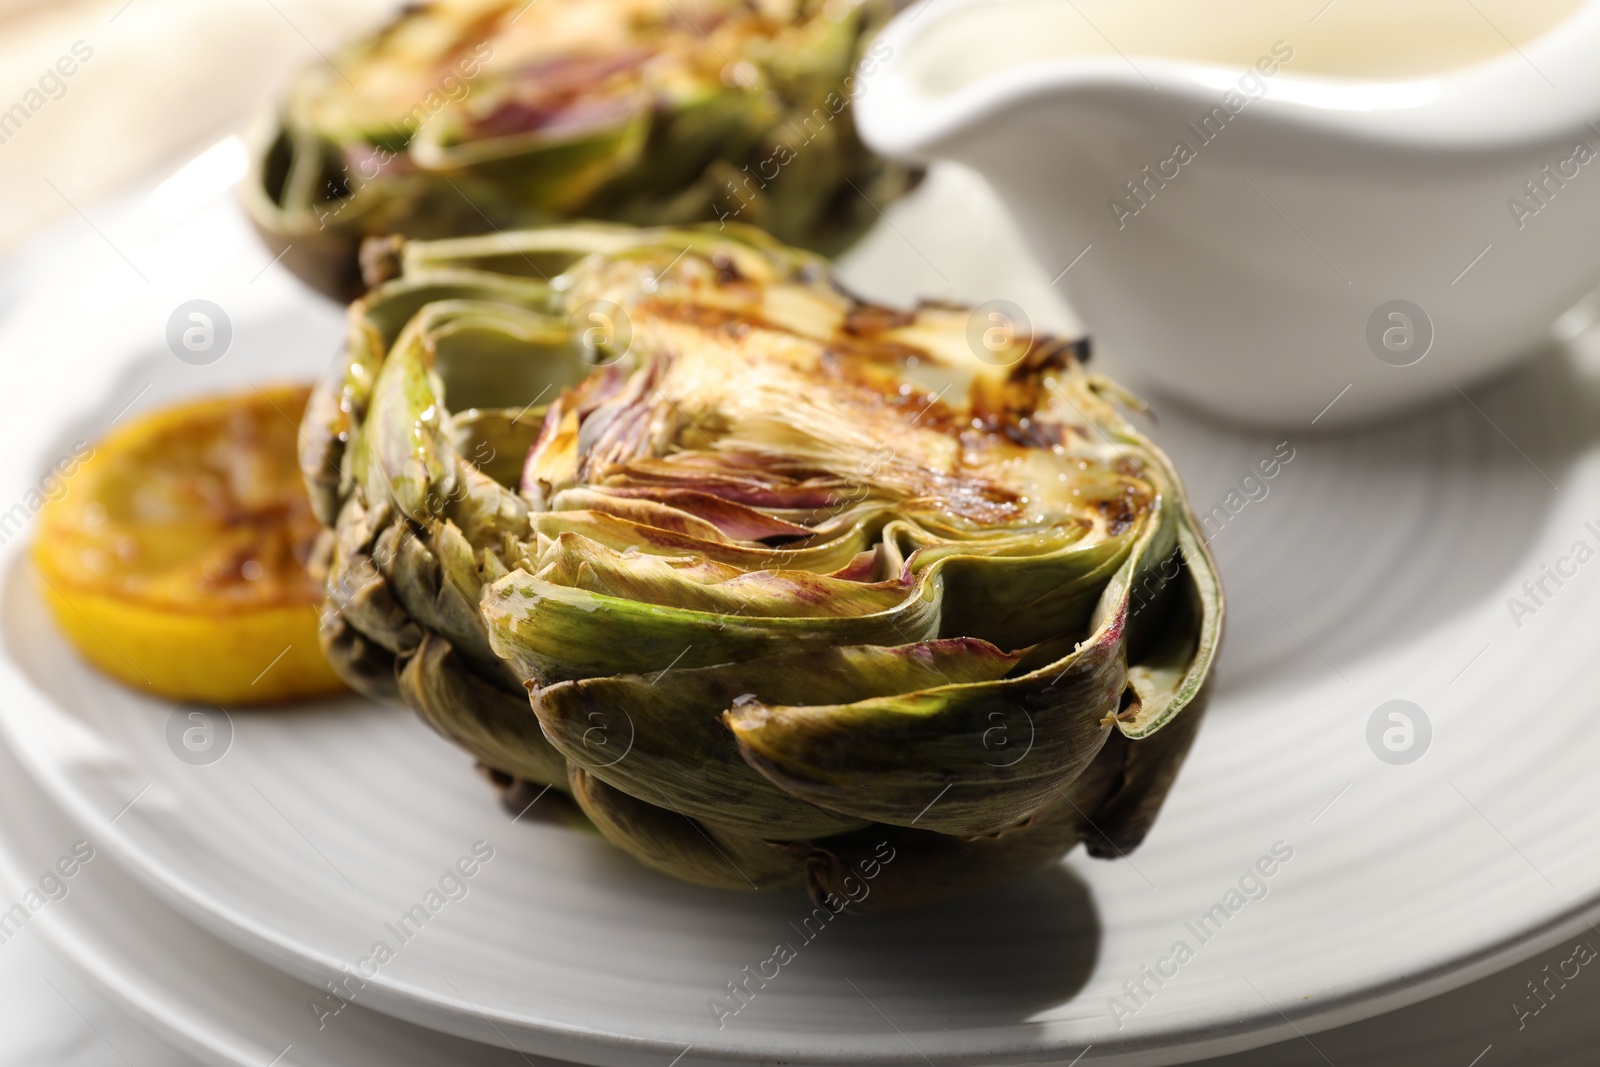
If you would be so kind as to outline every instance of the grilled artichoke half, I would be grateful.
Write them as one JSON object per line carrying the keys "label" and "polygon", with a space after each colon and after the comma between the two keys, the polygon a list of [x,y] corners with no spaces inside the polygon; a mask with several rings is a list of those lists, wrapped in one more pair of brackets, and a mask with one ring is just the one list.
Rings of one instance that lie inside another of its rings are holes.
{"label": "grilled artichoke half", "polygon": [[303,72],[252,135],[253,167],[243,195],[258,228],[291,269],[326,292],[345,299],[358,293],[357,248],[363,236],[385,234],[438,238],[587,218],[656,226],[728,218],[762,227],[785,241],[833,255],[859,236],[882,203],[908,186],[912,173],[871,155],[856,136],[849,105],[858,60],[865,72],[877,63],[867,41],[899,0],[437,0],[410,6],[390,25]]}
{"label": "grilled artichoke half", "polygon": [[1120,855],[1144,838],[1193,738],[1223,611],[1216,574],[1167,459],[1119,415],[1117,386],[1085,371],[1074,343],[1020,338],[975,358],[965,309],[932,303],[904,313],[854,299],[833,282],[823,261],[747,229],[636,230],[595,224],[401,246],[384,281],[352,307],[344,364],[313,394],[302,429],[302,461],[325,538],[324,648],[358,690],[402,700],[495,772],[568,791],[606,838],[647,865],[688,881],[738,889],[804,886],[866,912],[975,892],[1051,864],[1081,839],[1095,856]]}

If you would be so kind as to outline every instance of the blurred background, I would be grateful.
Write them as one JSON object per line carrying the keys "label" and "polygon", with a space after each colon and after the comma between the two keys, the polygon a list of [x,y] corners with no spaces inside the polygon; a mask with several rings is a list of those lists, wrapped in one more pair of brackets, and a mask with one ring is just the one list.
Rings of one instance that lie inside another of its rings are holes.
{"label": "blurred background", "polygon": [[0,203],[0,248],[8,248],[75,210],[154,173],[161,165],[189,158],[227,133],[236,132],[247,117],[301,65],[399,5],[383,0],[0,0],[0,116]]}

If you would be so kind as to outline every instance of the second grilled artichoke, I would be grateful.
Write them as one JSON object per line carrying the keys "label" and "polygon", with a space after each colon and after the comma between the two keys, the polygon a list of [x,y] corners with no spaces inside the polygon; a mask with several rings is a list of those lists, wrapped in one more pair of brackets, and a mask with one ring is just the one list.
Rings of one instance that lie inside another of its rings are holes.
{"label": "second grilled artichoke", "polygon": [[1116,856],[1144,838],[1193,737],[1222,620],[1217,576],[1167,459],[1119,415],[1115,385],[1084,370],[1079,345],[1035,336],[977,345],[968,310],[939,304],[901,312],[857,300],[837,287],[823,262],[748,229],[635,230],[593,225],[405,245],[378,267],[387,278],[352,308],[345,364],[313,397],[302,430],[302,457],[317,514],[329,526],[324,647],[349,682],[373,695],[400,699],[502,776],[566,790],[605,837],[645,864],[691,882],[742,889],[803,886],[865,912],[964,895],[1050,865],[1081,839],[1095,855]]}
{"label": "second grilled artichoke", "polygon": [[906,188],[912,174],[869,153],[855,134],[850,107],[858,61],[866,73],[878,60],[869,37],[892,13],[897,0],[439,0],[408,6],[389,26],[303,71],[253,137],[253,167],[244,189],[246,206],[263,235],[293,271],[335,296],[355,296],[357,246],[364,236],[392,234],[439,238],[588,218],[654,226],[725,218],[756,225],[791,243],[834,255],[861,234],[880,206]]}

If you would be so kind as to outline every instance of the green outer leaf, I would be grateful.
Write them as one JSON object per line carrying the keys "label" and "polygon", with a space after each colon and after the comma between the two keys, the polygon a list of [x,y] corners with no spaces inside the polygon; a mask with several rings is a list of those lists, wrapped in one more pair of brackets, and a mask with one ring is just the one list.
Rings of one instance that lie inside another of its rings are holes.
{"label": "green outer leaf", "polygon": [[509,492],[514,492],[520,480],[523,461],[541,427],[546,407],[536,406],[525,410],[507,409],[473,409],[454,415],[451,420],[453,446],[458,455]]}
{"label": "green outer leaf", "polygon": [[1090,856],[1106,859],[1121,858],[1138,847],[1151,828],[1197,734],[1209,695],[1209,688],[1202,688],[1180,715],[1158,732],[1133,741],[1116,731],[1103,750],[1104,757],[1114,761],[1117,771],[1112,788],[1093,813],[1093,821],[1082,835]]}
{"label": "green outer leaf", "polygon": [[1220,645],[1223,620],[1223,605],[1220,583],[1209,553],[1185,508],[1176,530],[1177,556],[1182,562],[1181,574],[1169,579],[1164,568],[1155,572],[1157,581],[1178,584],[1175,591],[1185,604],[1165,620],[1165,631],[1155,648],[1130,671],[1130,680],[1140,700],[1139,713],[1119,723],[1123,733],[1133,739],[1149,738],[1162,728],[1198,698]]}
{"label": "green outer leaf", "polygon": [[[379,537],[374,556],[394,595],[406,612],[428,632],[442,635],[458,646],[471,649],[485,666],[499,666],[488,651],[481,620],[476,613],[474,600],[469,599],[452,583],[444,580],[435,543],[426,543],[405,525],[388,526]],[[446,528],[457,540],[462,535],[452,526]],[[440,540],[437,534],[430,542]]]}
{"label": "green outer leaf", "polygon": [[440,305],[429,305],[403,329],[376,381],[362,442],[369,460],[362,485],[370,499],[390,499],[401,515],[417,523],[425,523],[454,492],[458,462],[452,444],[442,428],[443,420],[426,362],[427,333],[440,319],[460,312],[454,301]]}
{"label": "green outer leaf", "polygon": [[391,652],[372,641],[343,614],[328,607],[319,616],[319,644],[333,669],[352,688],[374,700],[393,702],[401,699],[395,675],[395,658]]}
{"label": "green outer leaf", "polygon": [[731,614],[678,609],[601,595],[540,580],[522,571],[514,571],[487,588],[479,607],[489,627],[491,647],[525,679],[541,684],[602,675],[666,670],[671,667],[697,667],[755,658],[788,649],[814,649],[853,644],[892,645],[931,639],[939,628],[938,581],[936,577],[909,591],[899,606],[878,613],[841,618],[743,617]]}
{"label": "green outer leaf", "polygon": [[[727,717],[745,759],[780,787],[820,806],[881,823],[913,825],[965,836],[1006,831],[1050,802],[1051,793],[1078,775],[1099,750],[1129,677],[1125,656],[1125,631],[1134,583],[1169,555],[1182,534],[1169,508],[1141,528],[1130,552],[1117,552],[1118,539],[1104,541],[1102,552],[1078,554],[1104,560],[1088,590],[1099,590],[1092,639],[1061,660],[1018,678],[826,707],[768,707],[752,703],[731,710]],[[1174,714],[1184,697],[1160,687],[1166,676],[1145,667],[1140,676],[1147,715]],[[1025,724],[1031,745],[1015,763],[995,750],[996,727],[1010,740]],[[945,556],[928,565],[928,574],[958,559],[973,568],[986,563],[1000,576],[1011,559],[989,560]],[[1072,604],[1072,582],[1064,582],[1045,595],[1011,609],[1018,614],[1037,607],[1047,596]],[[997,592],[990,610],[998,613],[1000,594],[1029,586],[1018,584]],[[974,633],[968,616],[955,623]]]}
{"label": "green outer leaf", "polygon": [[1107,581],[1120,571],[1137,541],[1131,534],[1082,545],[1074,544],[1030,557],[985,556],[954,552],[937,556],[931,565],[945,573],[945,636],[955,636],[954,629],[981,636],[1007,648],[1023,647],[1064,635],[1086,633],[1092,612],[1101,601]]}
{"label": "green outer leaf", "polygon": [[489,283],[529,274],[540,280],[520,283],[546,294],[547,299],[558,297],[548,286],[548,278],[564,273],[589,256],[615,257],[659,243],[659,231],[642,231],[634,227],[600,223],[577,223],[569,225],[427,241],[408,241],[401,252],[404,277],[425,285],[425,280],[464,271]]}
{"label": "green outer leaf", "polygon": [[[659,567],[650,578],[618,572],[617,578],[635,577],[624,597],[570,587],[574,574],[553,581],[517,572],[491,585],[479,607],[490,627],[492,648],[528,679],[543,684],[573,678],[715,664],[767,654],[783,642],[810,649],[836,644],[903,644],[940,636],[990,636],[991,629],[1016,633],[1020,627],[1008,621],[1022,609],[1056,617],[1074,613],[1062,628],[1079,626],[1106,573],[1117,568],[1129,549],[1126,539],[1112,538],[1095,546],[1070,545],[1047,557],[1054,565],[1056,585],[1041,597],[1028,588],[1029,601],[1002,607],[990,597],[990,616],[952,619],[943,632],[943,569],[955,565],[969,577],[986,565],[997,569],[1012,561],[949,555],[938,557],[917,575],[918,583],[897,606],[853,616],[813,616],[818,610],[839,610],[887,585],[834,582],[827,587],[838,591],[824,599],[792,589],[774,589],[782,574],[774,575],[764,589],[758,572],[747,575],[749,595],[678,577]],[[812,579],[808,572],[797,571],[782,580]],[[741,607],[759,615],[754,618],[735,614]],[[619,632],[629,635],[624,643],[614,639]],[[599,579],[586,585],[605,587]]]}
{"label": "green outer leaf", "polygon": [[896,647],[850,646],[778,654],[747,662],[692,669],[675,669],[660,675],[623,675],[559,683],[533,689],[532,705],[551,743],[571,760],[610,785],[637,797],[671,806],[706,823],[772,841],[823,836],[859,827],[862,821],[822,810],[769,783],[740,758],[737,742],[721,721],[723,712],[737,702],[759,699],[774,703],[851,701],[926,688],[955,680],[976,681],[1002,677],[1019,658],[978,640],[959,639]]}
{"label": "green outer leaf", "polygon": [[868,820],[967,836],[1003,833],[1030,818],[1088,766],[1105,741],[1126,677],[1122,645],[1122,620],[1118,618],[1060,662],[1015,679],[946,685],[849,703],[803,707],[748,703],[732,708],[725,717],[745,760],[785,791],[823,807]]}
{"label": "green outer leaf", "polygon": [[[382,353],[391,349],[408,323],[423,309],[442,302],[462,301],[489,312],[509,329],[517,324],[516,310],[558,317],[562,312],[561,300],[543,282],[459,265],[440,252],[423,275],[407,273],[379,286],[352,307],[352,317],[376,334],[375,347]],[[407,244],[402,255],[410,256],[417,246]]]}
{"label": "green outer leaf", "polygon": [[683,814],[636,799],[605,784],[580,766],[569,767],[569,789],[602,836],[646,866],[687,882],[710,887],[740,890],[797,888],[805,883],[805,860],[763,841],[702,825]]}
{"label": "green outer leaf", "polygon": [[634,551],[656,555],[698,554],[709,560],[751,571],[771,567],[827,574],[848,566],[860,552],[870,547],[883,524],[883,510],[871,512],[833,538],[798,549],[760,547],[706,539],[664,531],[608,513],[582,510],[537,513],[529,517],[535,532],[553,539],[567,532],[578,533],[615,551]]}
{"label": "green outer leaf", "polygon": [[618,126],[558,138],[538,131],[476,141],[452,141],[453,131],[438,123],[427,124],[410,147],[411,158],[427,171],[439,174],[473,171],[476,180],[501,187],[527,210],[542,210],[554,216],[576,213],[604,184],[639,164],[650,129],[650,116],[642,111]]}
{"label": "green outer leaf", "polygon": [[900,580],[871,583],[832,578],[807,571],[761,570],[746,572],[693,557],[670,557],[617,553],[577,534],[562,534],[539,558],[540,566],[535,576],[544,581],[645,604],[754,618],[858,618],[892,611],[910,595],[913,586]]}
{"label": "green outer leaf", "polygon": [[348,498],[341,513],[328,573],[325,610],[337,613],[368,641],[392,654],[408,652],[420,644],[422,630],[396,599],[387,579],[372,555],[378,539],[397,529],[387,523],[392,511],[385,505],[369,509],[364,506],[364,498],[358,491]]}
{"label": "green outer leaf", "polygon": [[397,674],[399,689],[405,699],[437,732],[469,751],[487,765],[540,784],[566,786],[567,777],[566,761],[545,739],[522,691],[510,692],[484,682],[471,665],[461,660],[447,640],[429,635]]}
{"label": "green outer leaf", "polygon": [[459,579],[457,584],[474,604],[481,595],[482,576],[474,573],[469,579],[467,572],[489,566],[486,556],[493,554],[493,550],[504,548],[507,540],[520,536],[527,529],[528,507],[522,499],[469,464],[461,463],[458,468],[458,485],[462,491],[454,498],[445,502],[442,511],[443,517],[462,531],[465,551],[455,571]]}
{"label": "green outer leaf", "polygon": [[356,473],[371,499],[391,498],[402,513],[418,524],[444,512],[444,503],[457,497],[462,460],[454,448],[434,369],[435,354],[453,337],[470,328],[523,344],[529,358],[546,363],[546,376],[557,381],[581,379],[581,360],[565,341],[565,329],[555,329],[549,316],[470,300],[451,299],[432,302],[420,309],[400,332],[377,377],[355,461],[363,469]]}
{"label": "green outer leaf", "polygon": [[1083,772],[1057,792],[1052,800],[1022,826],[999,836],[963,837],[934,832],[921,827],[875,826],[809,844],[807,859],[807,880],[812,899],[841,903],[845,911],[860,914],[879,913],[965,897],[1009,883],[1054,865],[1101,821],[1105,800],[1114,790],[1122,770],[1125,742],[1113,732],[1112,738]]}

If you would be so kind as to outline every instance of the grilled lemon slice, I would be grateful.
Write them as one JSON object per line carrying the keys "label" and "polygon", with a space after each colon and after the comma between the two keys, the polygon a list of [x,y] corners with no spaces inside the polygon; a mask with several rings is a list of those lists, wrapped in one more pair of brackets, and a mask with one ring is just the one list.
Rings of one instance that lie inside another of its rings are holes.
{"label": "grilled lemon slice", "polygon": [[62,630],[86,659],[105,673],[154,697],[228,705],[268,703],[336,692],[343,687],[318,648],[317,623],[322,589],[305,571],[317,531],[296,460],[297,423],[310,392],[304,387],[281,387],[187,403],[127,424],[98,443],[59,497],[44,507],[33,555],[42,592]]}

